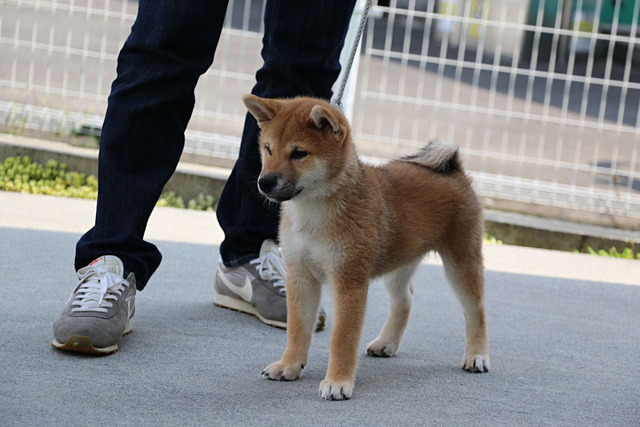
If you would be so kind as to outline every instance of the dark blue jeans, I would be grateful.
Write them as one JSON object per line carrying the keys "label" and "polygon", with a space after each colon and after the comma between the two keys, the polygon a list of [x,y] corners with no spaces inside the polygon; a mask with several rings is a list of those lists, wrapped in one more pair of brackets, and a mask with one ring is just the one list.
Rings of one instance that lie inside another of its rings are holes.
{"label": "dark blue jeans", "polygon": [[[75,268],[79,269],[101,255],[113,254],[122,259],[127,273],[135,272],[139,291],[143,288],[161,262],[161,255],[156,246],[144,240],[144,233],[151,213],[166,183],[175,170],[184,146],[184,133],[194,107],[194,92],[198,79],[211,65],[222,27],[227,6],[226,0],[140,0],[137,18],[118,58],[117,77],[112,86],[100,142],[98,199],[95,226],[80,239],[76,248]],[[340,71],[339,57],[355,0],[268,0],[265,11],[265,29],[262,54],[264,65],[257,73],[252,93],[264,97],[288,97],[304,95],[330,99],[332,86]],[[258,256],[263,239],[277,237],[279,207],[265,202],[255,188],[261,165],[257,142],[259,131],[253,116],[247,115],[238,159],[219,201],[217,217],[226,237],[220,248],[223,261],[227,266],[240,265]]]}

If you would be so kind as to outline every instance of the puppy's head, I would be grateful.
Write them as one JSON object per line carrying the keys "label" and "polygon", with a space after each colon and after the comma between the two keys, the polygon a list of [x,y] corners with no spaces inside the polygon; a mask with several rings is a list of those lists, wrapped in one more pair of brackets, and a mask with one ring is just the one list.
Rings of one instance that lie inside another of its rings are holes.
{"label": "puppy's head", "polygon": [[285,100],[264,99],[253,95],[244,95],[242,99],[250,113],[255,117],[261,130],[260,143],[262,169],[258,181],[258,188],[261,194],[272,201],[281,202],[293,199],[302,200],[326,196],[334,192],[349,159],[350,129],[347,121],[343,114],[336,108],[324,101],[312,98],[297,98]]}

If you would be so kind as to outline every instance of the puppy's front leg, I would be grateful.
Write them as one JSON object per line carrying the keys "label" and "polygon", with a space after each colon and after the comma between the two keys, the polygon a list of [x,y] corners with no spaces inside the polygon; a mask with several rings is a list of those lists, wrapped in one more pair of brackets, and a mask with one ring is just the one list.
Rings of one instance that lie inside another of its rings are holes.
{"label": "puppy's front leg", "polygon": [[358,349],[366,305],[368,286],[368,280],[365,278],[360,280],[338,281],[334,287],[334,305],[335,315],[330,347],[330,356],[328,369],[325,379],[321,382],[319,391],[322,398],[328,400],[339,400],[348,399],[352,396],[358,359]]}
{"label": "puppy's front leg", "polygon": [[287,322],[287,342],[285,350],[280,361],[272,363],[263,370],[262,374],[272,380],[295,380],[299,378],[306,363],[319,308],[321,292],[321,284],[310,275],[299,272],[292,268],[288,268],[286,282]]}

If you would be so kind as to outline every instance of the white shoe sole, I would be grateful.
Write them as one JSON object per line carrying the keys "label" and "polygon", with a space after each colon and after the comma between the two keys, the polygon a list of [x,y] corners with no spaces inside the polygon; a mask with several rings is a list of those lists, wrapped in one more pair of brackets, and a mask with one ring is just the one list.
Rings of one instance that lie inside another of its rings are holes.
{"label": "white shoe sole", "polygon": [[[101,355],[106,355],[118,351],[119,347],[117,343],[113,345],[105,347],[94,347],[91,338],[87,336],[75,335],[71,335],[66,342],[61,343],[54,339],[51,344],[54,347],[61,350]],[[122,335],[123,336],[133,331],[129,319]]]}
{"label": "white shoe sole", "polygon": [[217,293],[214,298],[213,301],[216,306],[241,312],[253,315],[265,324],[282,329],[286,329],[286,322],[284,322],[268,319],[258,313],[255,307],[245,301]]}

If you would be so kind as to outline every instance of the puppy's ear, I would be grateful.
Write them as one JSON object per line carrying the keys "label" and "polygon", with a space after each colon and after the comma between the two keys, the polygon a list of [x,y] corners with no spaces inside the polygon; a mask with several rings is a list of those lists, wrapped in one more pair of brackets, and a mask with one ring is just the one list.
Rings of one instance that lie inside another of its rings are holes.
{"label": "puppy's ear", "polygon": [[319,105],[315,105],[311,110],[310,117],[316,126],[320,129],[328,127],[332,131],[334,136],[337,140],[342,141],[344,137],[344,131],[341,126],[335,114],[329,109],[323,106]]}
{"label": "puppy's ear", "polygon": [[246,94],[241,97],[248,111],[256,118],[259,127],[262,128],[265,123],[271,121],[275,115],[276,109],[275,101],[263,98],[250,94]]}

